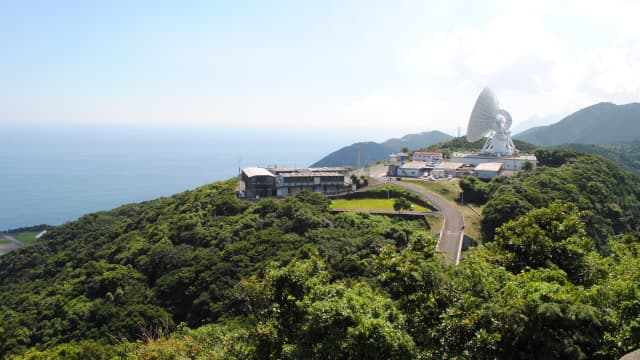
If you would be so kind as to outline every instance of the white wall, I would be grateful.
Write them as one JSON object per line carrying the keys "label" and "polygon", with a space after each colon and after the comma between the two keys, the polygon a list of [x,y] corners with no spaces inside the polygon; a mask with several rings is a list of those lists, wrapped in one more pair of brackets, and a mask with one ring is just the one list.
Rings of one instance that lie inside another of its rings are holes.
{"label": "white wall", "polygon": [[405,177],[419,177],[423,174],[422,173],[419,169],[407,169],[399,168],[397,171],[398,176]]}
{"label": "white wall", "polygon": [[475,166],[482,163],[499,162],[503,164],[502,170],[515,170],[517,171],[521,169],[525,162],[529,161],[535,169],[536,164],[535,162],[527,159],[516,159],[493,157],[494,158],[474,157],[452,157],[450,162],[460,162],[466,164],[471,164]]}

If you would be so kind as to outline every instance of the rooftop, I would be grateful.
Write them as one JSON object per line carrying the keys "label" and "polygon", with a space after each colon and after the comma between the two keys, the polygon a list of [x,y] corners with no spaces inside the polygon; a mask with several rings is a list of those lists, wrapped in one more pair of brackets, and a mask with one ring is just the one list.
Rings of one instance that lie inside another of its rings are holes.
{"label": "rooftop", "polygon": [[276,174],[289,173],[310,173],[331,172],[335,172],[346,173],[347,169],[343,167],[327,167],[305,168],[288,168],[282,167],[284,168],[269,168],[270,171]]}
{"label": "rooftop", "polygon": [[493,163],[490,162],[486,163],[482,163],[476,166],[474,170],[477,171],[492,171],[499,172],[503,165],[503,163],[495,162]]}
{"label": "rooftop", "polygon": [[475,153],[465,153],[455,152],[452,154],[452,158],[467,158],[490,159],[496,159],[505,160],[503,159],[512,160],[525,160],[535,162],[537,162],[535,155],[529,154],[516,154],[509,156],[500,157],[495,155]]}
{"label": "rooftop", "polygon": [[412,154],[415,156],[417,155],[422,156],[442,156],[442,153],[438,152],[423,152],[417,151]]}
{"label": "rooftop", "polygon": [[316,177],[331,176],[342,177],[346,176],[342,173],[338,172],[313,172],[307,171],[305,172],[290,172],[279,174],[280,176],[288,178],[293,177]]}
{"label": "rooftop", "polygon": [[274,177],[275,175],[264,168],[254,167],[247,167],[242,170],[243,173],[249,178],[257,176],[267,176]]}
{"label": "rooftop", "polygon": [[425,168],[427,167],[425,162],[423,161],[411,161],[402,165],[401,168],[406,169],[404,168],[415,169]]}

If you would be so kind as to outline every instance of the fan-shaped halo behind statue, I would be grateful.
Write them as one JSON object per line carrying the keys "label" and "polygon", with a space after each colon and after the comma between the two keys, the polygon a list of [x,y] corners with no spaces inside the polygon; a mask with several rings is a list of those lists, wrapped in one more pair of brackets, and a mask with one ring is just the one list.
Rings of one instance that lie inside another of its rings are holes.
{"label": "fan-shaped halo behind statue", "polygon": [[469,122],[466,137],[469,142],[474,142],[479,140],[489,133],[493,129],[495,121],[500,109],[497,98],[491,89],[485,87],[480,94],[473,108]]}

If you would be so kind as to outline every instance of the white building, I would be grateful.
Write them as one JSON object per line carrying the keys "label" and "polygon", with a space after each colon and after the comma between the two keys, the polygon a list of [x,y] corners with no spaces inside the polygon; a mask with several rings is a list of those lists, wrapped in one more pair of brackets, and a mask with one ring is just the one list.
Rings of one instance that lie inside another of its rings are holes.
{"label": "white building", "polygon": [[438,163],[443,160],[443,154],[438,152],[414,152],[411,158],[415,161],[423,161],[427,163],[434,164]]}
{"label": "white building", "polygon": [[417,178],[422,177],[427,170],[426,162],[420,161],[412,161],[406,163],[398,168],[397,169],[397,176],[404,177],[412,177]]}
{"label": "white building", "polygon": [[440,177],[447,177],[449,176],[456,177],[456,170],[463,166],[463,163],[459,162],[450,162],[442,162],[435,166],[433,170],[433,176],[437,178]]}
{"label": "white building", "polygon": [[476,166],[483,163],[502,163],[502,170],[519,171],[526,162],[531,163],[534,169],[537,164],[537,159],[535,155],[527,154],[516,154],[509,156],[504,156],[504,157],[486,154],[472,153],[456,153],[458,152],[452,154],[451,161],[462,163],[465,165],[471,165]]}
{"label": "white building", "polygon": [[488,163],[482,163],[478,165],[474,168],[474,172],[477,177],[481,179],[489,180],[493,179],[498,176],[504,164],[500,162],[495,162],[491,163],[487,162]]}

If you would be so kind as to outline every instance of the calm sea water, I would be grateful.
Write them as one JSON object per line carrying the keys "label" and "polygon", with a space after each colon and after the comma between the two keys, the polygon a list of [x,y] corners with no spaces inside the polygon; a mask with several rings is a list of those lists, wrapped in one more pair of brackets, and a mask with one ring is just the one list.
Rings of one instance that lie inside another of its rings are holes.
{"label": "calm sea water", "polygon": [[330,152],[356,140],[329,134],[285,134],[263,130],[257,131],[161,128],[152,129],[103,127],[97,128],[84,127],[40,128],[31,126],[15,127],[0,129],[0,229],[8,229],[43,223],[57,225],[77,218],[85,213],[110,209],[123,204],[148,200],[173,194],[237,175],[239,166],[271,165],[286,166],[308,166]]}

